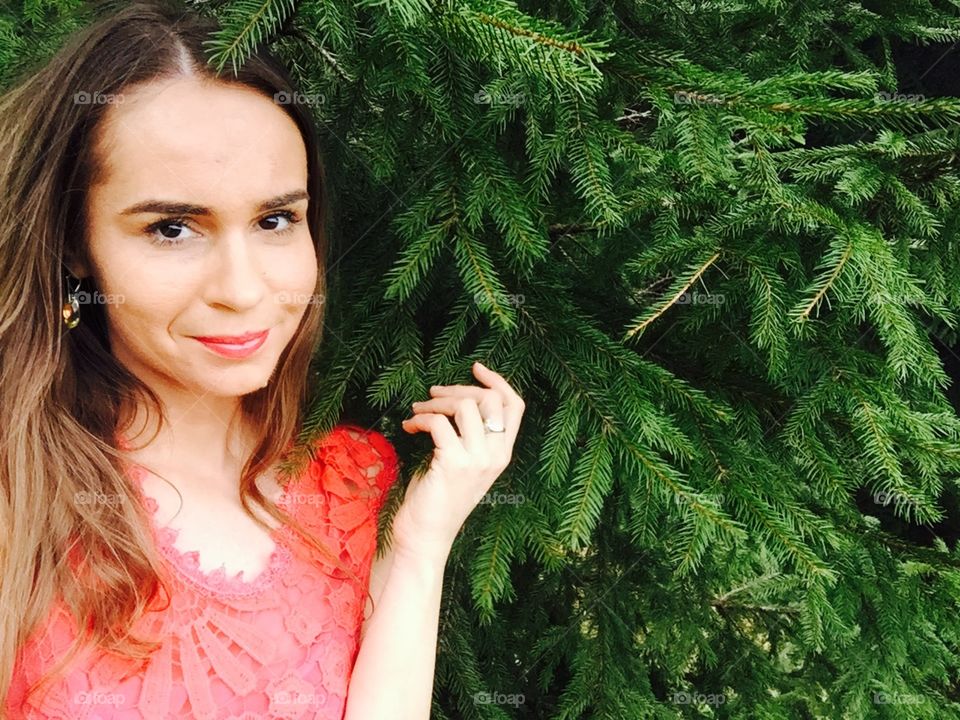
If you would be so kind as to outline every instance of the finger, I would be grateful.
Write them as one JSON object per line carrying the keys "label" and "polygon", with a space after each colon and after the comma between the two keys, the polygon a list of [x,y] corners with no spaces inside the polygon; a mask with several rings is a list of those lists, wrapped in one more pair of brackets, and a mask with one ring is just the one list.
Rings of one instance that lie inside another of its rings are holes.
{"label": "finger", "polygon": [[426,432],[430,433],[436,449],[450,452],[457,451],[466,451],[449,420],[445,415],[440,414],[422,413],[402,421],[402,428],[409,433]]}
{"label": "finger", "polygon": [[[459,398],[469,398],[474,400],[479,407],[481,418],[502,424],[504,420],[503,415],[503,400],[501,394],[493,390],[474,386],[451,386],[451,393],[443,395],[438,395],[429,400],[412,404],[413,409],[423,409],[434,412],[433,408],[447,408],[452,407],[450,401]],[[431,404],[438,400],[438,404]]]}
{"label": "finger", "polygon": [[[508,382],[499,374],[476,361],[471,367],[476,377],[490,389],[496,390],[503,396],[505,405],[511,399],[522,401],[520,397]],[[477,388],[476,386],[459,384],[461,385],[435,385],[430,387],[430,394],[436,394],[461,393],[475,391],[483,391],[487,388]]]}
{"label": "finger", "polygon": [[505,379],[498,373],[488,368],[481,363],[475,362],[473,367],[474,373],[478,380],[500,393],[503,399],[504,408],[503,412],[506,444],[508,451],[512,453],[512,449],[519,430],[520,422],[525,406],[521,397]]}
{"label": "finger", "polygon": [[[479,380],[500,394],[503,400],[503,413],[507,448],[511,453],[518,432],[521,418],[525,409],[525,404],[523,400],[502,376],[478,362],[472,366],[475,375]],[[480,392],[484,392],[485,388],[463,385],[435,385],[430,388],[430,394],[435,397],[471,395]]]}
{"label": "finger", "polygon": [[459,411],[462,402],[472,402],[477,409],[481,421],[481,433],[485,436],[485,440],[492,441],[495,445],[486,444],[476,446],[500,454],[506,447],[506,433],[488,433],[483,425],[482,421],[486,420],[504,427],[504,411],[500,394],[495,392],[478,388],[472,388],[479,392],[471,394],[480,397],[479,406],[476,401],[464,396],[449,396],[413,403],[412,408],[414,412],[433,412],[454,415]]}
{"label": "finger", "polygon": [[516,403],[522,403],[522,399],[508,382],[498,373],[485,366],[479,362],[475,362],[472,367],[475,377],[489,387],[499,392],[504,396],[505,404]]}
{"label": "finger", "polygon": [[507,406],[515,405],[523,408],[523,400],[506,380],[498,373],[479,363],[473,363],[473,374],[488,387],[480,388],[475,385],[434,385],[430,387],[430,394],[435,396],[444,395],[465,395],[470,396],[490,390],[496,391],[503,399],[503,404]]}
{"label": "finger", "polygon": [[[504,407],[498,400],[493,403],[486,404],[483,409],[478,408],[481,418],[481,428],[488,444],[487,448],[497,455],[501,454],[501,450],[507,460],[511,457],[513,448],[518,432],[522,410],[515,412],[510,417],[511,409]],[[431,412],[439,412],[445,415],[455,415],[460,398],[456,396],[448,396],[413,404],[412,408],[414,412],[426,411]],[[492,432],[483,427],[483,420],[489,420],[494,426],[498,425],[503,428],[503,432]]]}
{"label": "finger", "polygon": [[435,385],[430,388],[429,392],[433,397],[456,396],[471,397],[476,399],[479,403],[480,399],[484,394],[495,393],[498,397],[502,397],[500,393],[490,388],[486,388],[473,385]]}
{"label": "finger", "polygon": [[483,424],[483,419],[480,415],[480,409],[477,405],[477,401],[469,398],[451,398],[453,405],[453,418],[460,433],[460,440],[471,455],[487,452],[483,440],[484,433]]}
{"label": "finger", "polygon": [[485,382],[489,386],[486,388],[469,385],[434,385],[428,390],[433,397],[458,396],[474,397],[479,403],[483,393],[495,392],[500,396],[502,405],[508,407],[512,405],[520,407],[521,415],[524,405],[522,399],[502,376],[477,362],[473,367],[475,374],[481,382]]}

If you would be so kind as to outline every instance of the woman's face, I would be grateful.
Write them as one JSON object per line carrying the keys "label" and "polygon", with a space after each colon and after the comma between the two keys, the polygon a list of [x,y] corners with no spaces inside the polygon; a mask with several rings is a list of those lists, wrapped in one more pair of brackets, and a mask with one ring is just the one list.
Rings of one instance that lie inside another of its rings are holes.
{"label": "woman's face", "polygon": [[[104,172],[101,183],[90,186],[87,208],[90,268],[79,264],[81,275],[93,274],[97,288],[109,302],[105,305],[112,353],[124,365],[155,389],[157,382],[203,395],[241,396],[265,386],[313,297],[318,272],[316,253],[306,219],[308,203],[306,151],[297,126],[274,101],[249,89],[185,77],[143,85],[111,105],[97,141]],[[233,337],[269,330],[265,341],[250,355],[241,348],[217,344],[208,344],[195,339]]]}

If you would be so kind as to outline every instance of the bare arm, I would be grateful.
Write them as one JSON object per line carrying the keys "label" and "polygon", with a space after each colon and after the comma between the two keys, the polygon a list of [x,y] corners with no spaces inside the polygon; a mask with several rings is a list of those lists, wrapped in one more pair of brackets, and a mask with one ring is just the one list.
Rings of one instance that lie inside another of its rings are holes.
{"label": "bare arm", "polygon": [[349,685],[344,720],[429,720],[434,678],[442,584],[447,555],[442,553],[431,556],[406,552],[398,547],[376,562],[371,573],[371,593],[376,601],[375,613],[362,625],[360,647]]}
{"label": "bare arm", "polygon": [[[405,432],[429,432],[434,442],[434,454],[427,472],[411,482],[393,519],[393,546],[391,563],[376,570],[385,578],[377,607],[363,632],[349,686],[344,720],[430,720],[443,577],[449,553],[462,524],[509,462],[525,404],[501,375],[475,362],[472,371],[485,386],[431,386],[432,400],[412,404],[415,416],[402,422]],[[461,434],[455,432],[450,416]]]}

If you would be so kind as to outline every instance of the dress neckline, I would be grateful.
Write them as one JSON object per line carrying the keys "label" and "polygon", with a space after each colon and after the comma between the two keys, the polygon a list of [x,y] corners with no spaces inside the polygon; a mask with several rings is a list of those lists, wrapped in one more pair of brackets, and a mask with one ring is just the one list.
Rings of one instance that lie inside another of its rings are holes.
{"label": "dress neckline", "polygon": [[[291,539],[291,529],[285,525],[270,530],[270,536],[275,544],[264,568],[253,578],[246,580],[243,569],[232,575],[227,573],[225,563],[210,571],[200,569],[199,550],[182,550],[176,546],[179,529],[161,525],[155,519],[159,506],[154,498],[145,494],[141,485],[144,470],[139,466],[132,466],[130,473],[135,477],[138,493],[150,517],[151,526],[158,549],[181,576],[206,594],[220,596],[244,596],[258,594],[273,586],[276,580],[289,566],[292,558],[288,545]],[[281,499],[277,504],[286,511]]]}
{"label": "dress neckline", "polygon": [[[244,577],[244,570],[228,575],[224,563],[210,572],[200,569],[199,550],[182,550],[175,545],[180,530],[159,524],[156,517],[159,509],[158,501],[144,492],[143,483],[147,471],[143,466],[129,460],[126,464],[126,474],[147,512],[157,549],[179,575],[203,594],[214,597],[237,597],[257,595],[271,588],[292,564],[291,544],[295,541],[295,531],[287,525],[281,525],[270,530],[269,534],[275,545],[265,566],[255,577],[248,579]],[[298,478],[294,477],[275,503],[286,513],[293,514],[286,499]],[[117,435],[117,446],[125,450],[130,447],[123,436]],[[309,472],[307,467],[302,473]]]}

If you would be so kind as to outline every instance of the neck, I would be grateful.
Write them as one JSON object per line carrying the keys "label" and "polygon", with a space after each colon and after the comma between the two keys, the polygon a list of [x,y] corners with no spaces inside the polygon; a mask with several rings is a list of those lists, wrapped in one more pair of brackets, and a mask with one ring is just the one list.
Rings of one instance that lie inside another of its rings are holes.
{"label": "neck", "polygon": [[251,430],[242,415],[239,398],[206,397],[182,398],[171,403],[169,398],[161,398],[168,421],[161,426],[155,437],[144,447],[139,447],[154,435],[159,425],[159,418],[142,406],[121,413],[120,428],[127,427],[127,418],[133,419],[124,437],[126,442],[137,448],[136,455],[138,460],[152,463],[159,468],[182,470],[197,476],[229,478],[236,478],[253,448],[254,439]]}

